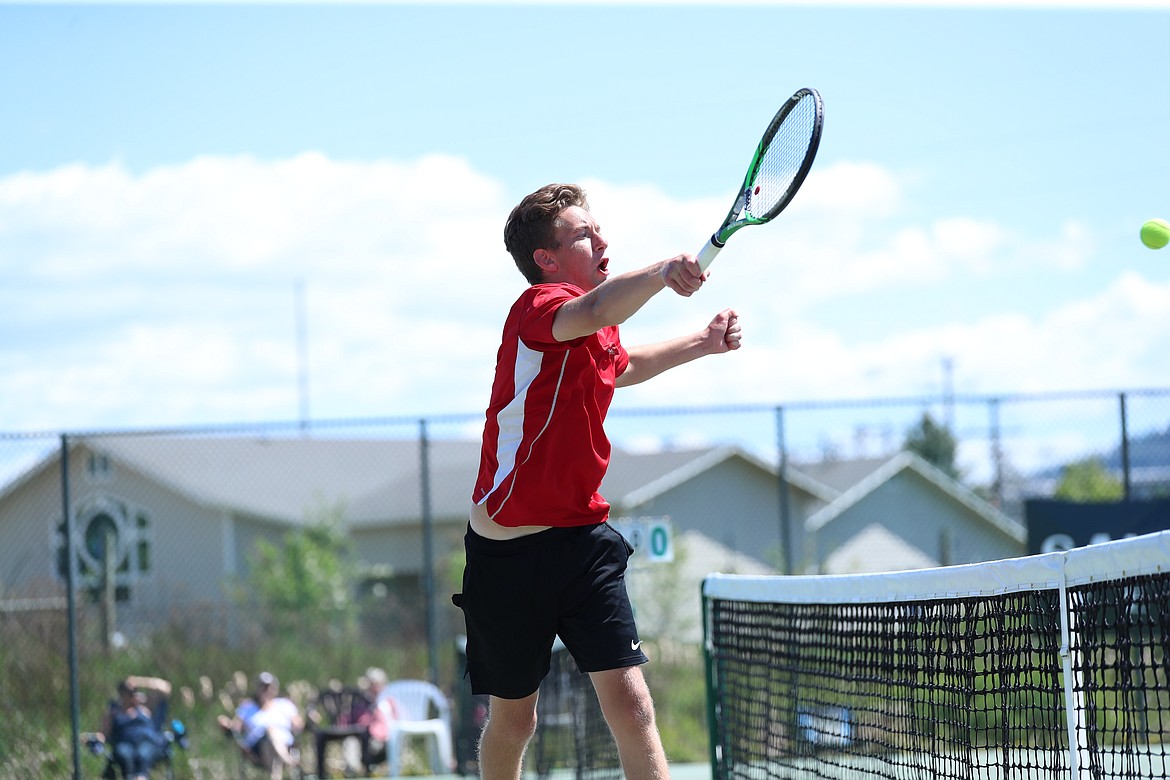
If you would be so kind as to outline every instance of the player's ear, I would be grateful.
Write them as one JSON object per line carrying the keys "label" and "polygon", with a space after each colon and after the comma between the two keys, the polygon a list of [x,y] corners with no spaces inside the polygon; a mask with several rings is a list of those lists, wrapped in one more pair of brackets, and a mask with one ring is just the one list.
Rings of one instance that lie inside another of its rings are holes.
{"label": "player's ear", "polygon": [[539,248],[534,251],[533,256],[536,265],[543,271],[547,273],[557,270],[557,263],[554,257],[545,249]]}

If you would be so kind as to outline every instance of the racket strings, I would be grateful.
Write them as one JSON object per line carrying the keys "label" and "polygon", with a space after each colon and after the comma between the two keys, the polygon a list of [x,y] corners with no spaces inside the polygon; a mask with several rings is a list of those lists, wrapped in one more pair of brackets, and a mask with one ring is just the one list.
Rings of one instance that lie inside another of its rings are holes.
{"label": "racket strings", "polygon": [[784,119],[761,156],[757,172],[746,193],[744,208],[746,214],[755,218],[763,218],[770,214],[787,200],[794,182],[805,164],[813,140],[817,116],[815,98],[807,96],[797,103]]}

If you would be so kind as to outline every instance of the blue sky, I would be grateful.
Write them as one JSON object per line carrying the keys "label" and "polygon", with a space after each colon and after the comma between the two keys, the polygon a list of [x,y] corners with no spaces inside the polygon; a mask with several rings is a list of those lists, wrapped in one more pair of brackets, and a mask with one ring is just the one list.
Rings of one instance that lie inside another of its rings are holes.
{"label": "blue sky", "polygon": [[902,396],[938,392],[946,359],[960,394],[1170,386],[1170,249],[1153,253],[1137,241],[1143,220],[1170,216],[1170,51],[1165,3],[1058,5],[967,4],[507,5],[0,5],[0,431],[66,430],[294,419],[299,413],[296,289],[303,284],[311,416],[321,418],[477,413],[484,407],[503,313],[525,284],[501,246],[503,218],[520,196],[551,180],[581,181],[611,245],[611,269],[628,270],[700,246],[725,214],[759,134],[782,101],[801,85],[819,88],[826,106],[825,133],[813,173],[793,205],[771,226],[741,231],[718,258],[709,285],[691,299],[660,295],[622,330],[631,344],[699,328],[723,306],[738,308],[746,331],[743,351],[684,367],[619,397],[628,407]]}

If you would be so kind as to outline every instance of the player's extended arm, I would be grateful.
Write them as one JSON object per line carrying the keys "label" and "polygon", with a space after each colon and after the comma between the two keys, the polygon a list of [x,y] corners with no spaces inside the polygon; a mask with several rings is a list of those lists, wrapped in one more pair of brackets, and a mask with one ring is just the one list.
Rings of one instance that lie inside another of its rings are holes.
{"label": "player's extended arm", "polygon": [[730,308],[716,315],[707,327],[700,331],[663,342],[627,348],[629,363],[626,369],[616,380],[617,387],[624,387],[642,382],[670,369],[706,355],[717,354],[737,349],[741,346],[741,329],[736,312]]}
{"label": "player's extended arm", "polygon": [[553,336],[559,341],[568,341],[592,334],[604,327],[623,323],[655,295],[668,287],[680,295],[689,296],[703,284],[705,276],[692,255],[683,254],[640,269],[610,278],[588,293],[564,303],[557,311],[553,325]]}
{"label": "player's extended arm", "polygon": [[140,676],[131,676],[126,679],[130,684],[141,690],[149,690],[157,692],[163,696],[170,696],[172,690],[172,686],[170,682],[164,679],[156,677]]}

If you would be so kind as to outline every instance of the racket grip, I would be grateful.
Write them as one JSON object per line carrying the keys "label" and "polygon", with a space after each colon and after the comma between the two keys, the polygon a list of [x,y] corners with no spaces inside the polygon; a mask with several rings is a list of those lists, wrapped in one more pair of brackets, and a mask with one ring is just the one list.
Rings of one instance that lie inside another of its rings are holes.
{"label": "racket grip", "polygon": [[705,272],[721,250],[721,246],[714,244],[714,236],[705,245],[696,256],[696,260],[698,261],[701,271]]}

